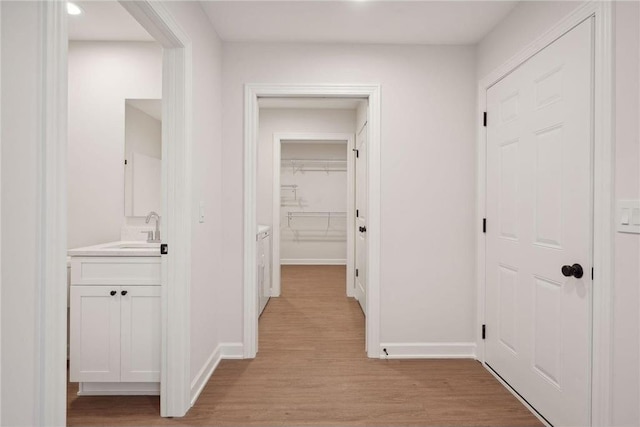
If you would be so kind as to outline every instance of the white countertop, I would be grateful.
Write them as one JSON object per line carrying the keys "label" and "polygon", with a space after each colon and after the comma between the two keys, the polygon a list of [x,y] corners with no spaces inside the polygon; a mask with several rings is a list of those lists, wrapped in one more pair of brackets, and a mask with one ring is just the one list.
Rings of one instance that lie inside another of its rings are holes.
{"label": "white countertop", "polygon": [[160,257],[160,243],[148,243],[144,241],[117,241],[91,246],[72,249],[68,250],[68,256],[96,257],[100,256],[117,257]]}

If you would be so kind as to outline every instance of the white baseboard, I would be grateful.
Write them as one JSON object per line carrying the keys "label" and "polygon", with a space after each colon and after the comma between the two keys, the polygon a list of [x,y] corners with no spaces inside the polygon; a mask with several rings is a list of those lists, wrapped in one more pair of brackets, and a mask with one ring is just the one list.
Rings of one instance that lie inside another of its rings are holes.
{"label": "white baseboard", "polygon": [[128,383],[114,382],[79,382],[78,396],[100,396],[123,395],[160,395],[160,382],[147,382],[143,383],[137,382]]}
{"label": "white baseboard", "polygon": [[222,358],[221,345],[218,345],[191,383],[191,406],[193,406],[213,373],[219,364]]}
{"label": "white baseboard", "polygon": [[193,380],[191,384],[191,406],[193,406],[212,375],[222,359],[243,359],[243,343],[220,343],[209,357],[204,365]]}
{"label": "white baseboard", "polygon": [[[380,343],[380,358],[385,359],[424,359],[441,358],[445,359],[456,358],[465,358],[476,359],[476,344],[472,342],[459,342],[455,343]],[[388,354],[385,354],[384,349],[386,349]]]}
{"label": "white baseboard", "polygon": [[224,359],[244,359],[244,350],[243,343],[221,343],[222,357]]}
{"label": "white baseboard", "polygon": [[347,263],[346,259],[281,259],[280,265],[346,265]]}

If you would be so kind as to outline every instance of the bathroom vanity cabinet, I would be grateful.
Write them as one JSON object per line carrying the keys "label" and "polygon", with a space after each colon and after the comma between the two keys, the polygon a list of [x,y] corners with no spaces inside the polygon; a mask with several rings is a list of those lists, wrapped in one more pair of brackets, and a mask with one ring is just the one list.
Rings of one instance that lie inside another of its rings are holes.
{"label": "bathroom vanity cabinet", "polygon": [[79,394],[159,394],[161,349],[161,260],[159,256],[72,256],[71,261],[70,310],[70,382],[80,382]]}

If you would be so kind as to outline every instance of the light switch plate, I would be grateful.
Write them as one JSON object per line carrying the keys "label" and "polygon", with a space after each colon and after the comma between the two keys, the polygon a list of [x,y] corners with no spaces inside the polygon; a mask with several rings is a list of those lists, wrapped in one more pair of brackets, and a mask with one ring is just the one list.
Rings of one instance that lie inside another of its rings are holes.
{"label": "light switch plate", "polygon": [[617,229],[618,232],[629,233],[635,233],[640,234],[640,200],[619,200],[617,203],[616,217]]}

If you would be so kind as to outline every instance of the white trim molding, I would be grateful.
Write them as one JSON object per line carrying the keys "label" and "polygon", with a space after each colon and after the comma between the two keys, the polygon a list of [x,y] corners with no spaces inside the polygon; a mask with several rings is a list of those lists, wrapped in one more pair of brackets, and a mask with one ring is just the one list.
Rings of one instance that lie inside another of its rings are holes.
{"label": "white trim molding", "polygon": [[453,359],[457,358],[476,359],[476,342],[460,342],[444,343],[437,342],[435,343],[380,343],[380,359]]}
{"label": "white trim molding", "polygon": [[[355,188],[353,147],[354,149],[354,134],[344,133],[273,133],[273,181],[272,214],[272,291],[271,296],[280,296],[281,289],[280,270],[280,265],[347,265],[346,278],[346,294],[353,297],[355,284],[354,276],[355,252],[354,243],[355,235]],[[280,259],[280,243],[281,192],[279,191],[281,174],[281,146],[287,141],[303,142],[307,141],[311,142],[320,141],[328,143],[347,143],[347,207],[346,211],[347,225],[347,259]]]}
{"label": "white trim molding", "polygon": [[67,294],[66,277],[67,225],[67,179],[66,175],[67,153],[67,52],[68,46],[66,6],[64,2],[39,2],[41,26],[41,67],[40,108],[38,122],[41,145],[39,150],[38,203],[38,262],[39,266],[38,283],[39,312],[38,327],[40,335],[36,350],[40,383],[38,387],[39,394],[36,398],[38,412],[36,419],[39,425],[66,425],[66,346]]}
{"label": "white trim molding", "polygon": [[220,343],[209,357],[204,365],[193,380],[191,384],[191,406],[195,405],[195,403],[219,364],[224,359],[243,359],[243,349],[242,343]]}
{"label": "white trim molding", "polygon": [[190,361],[190,292],[191,270],[191,219],[192,95],[192,50],[190,38],[176,22],[163,4],[156,1],[121,1],[122,6],[163,46],[163,84],[162,139],[168,143],[162,145],[162,187],[163,191],[162,210],[165,219],[162,224],[163,243],[169,244],[169,254],[162,257],[162,299],[161,415],[165,417],[174,416],[184,416],[191,406]]}
{"label": "white trim molding", "polygon": [[[1,88],[2,74],[1,70],[2,68],[2,47],[2,7],[0,4],[0,86]],[[0,178],[2,174],[1,171],[2,170],[1,166],[2,136],[1,138],[2,122],[2,114],[1,101],[0,104]],[[3,287],[2,286],[2,263],[1,244],[0,246],[0,308],[2,307],[1,300],[2,300],[1,296]],[[0,423],[2,419],[2,398],[1,385],[0,388]],[[0,198],[0,225],[1,223],[1,213],[2,209],[1,196]],[[2,348],[1,343],[2,341],[0,332],[0,355],[2,354]],[[0,384],[2,384],[2,370],[0,366]],[[0,229],[0,243],[2,240],[1,235],[2,237],[1,226]],[[2,330],[1,321],[0,322],[0,331]],[[0,180],[0,188],[2,188],[1,179]],[[0,309],[0,318],[2,318]]]}
{"label": "white trim molding", "polygon": [[366,333],[366,349],[369,357],[378,358],[380,354],[379,344],[380,340],[380,152],[381,136],[380,117],[381,113],[380,96],[380,86],[376,84],[356,84],[350,85],[318,84],[246,84],[244,98],[244,236],[244,313],[243,346],[245,358],[252,358],[256,356],[258,344],[258,305],[255,237],[257,232],[256,209],[257,196],[256,191],[257,154],[258,136],[258,117],[259,113],[258,98],[267,97],[308,97],[353,98],[368,99],[369,146],[368,217],[367,261],[368,269]]}
{"label": "white trim molding", "polygon": [[[615,145],[613,120],[615,116],[613,92],[614,88],[614,59],[612,2],[602,1],[589,1],[578,5],[575,10],[539,37],[528,46],[480,81],[478,87],[478,118],[486,109],[486,91],[516,68],[579,24],[590,18],[594,19],[594,125],[593,144],[594,148],[593,245],[593,263],[594,267],[592,325],[591,426],[605,426],[611,424],[611,400],[612,302],[612,288],[614,281],[614,184]],[[479,120],[477,131],[477,195],[478,226],[476,232],[477,266],[477,333],[476,338],[478,359],[485,364],[484,342],[481,336],[481,325],[485,323],[485,235],[482,230],[482,219],[486,215],[486,132]]]}
{"label": "white trim molding", "polygon": [[193,406],[196,402],[207,383],[222,359],[222,352],[221,345],[218,345],[209,357],[206,362],[195,377],[191,383],[191,394],[190,405]]}

